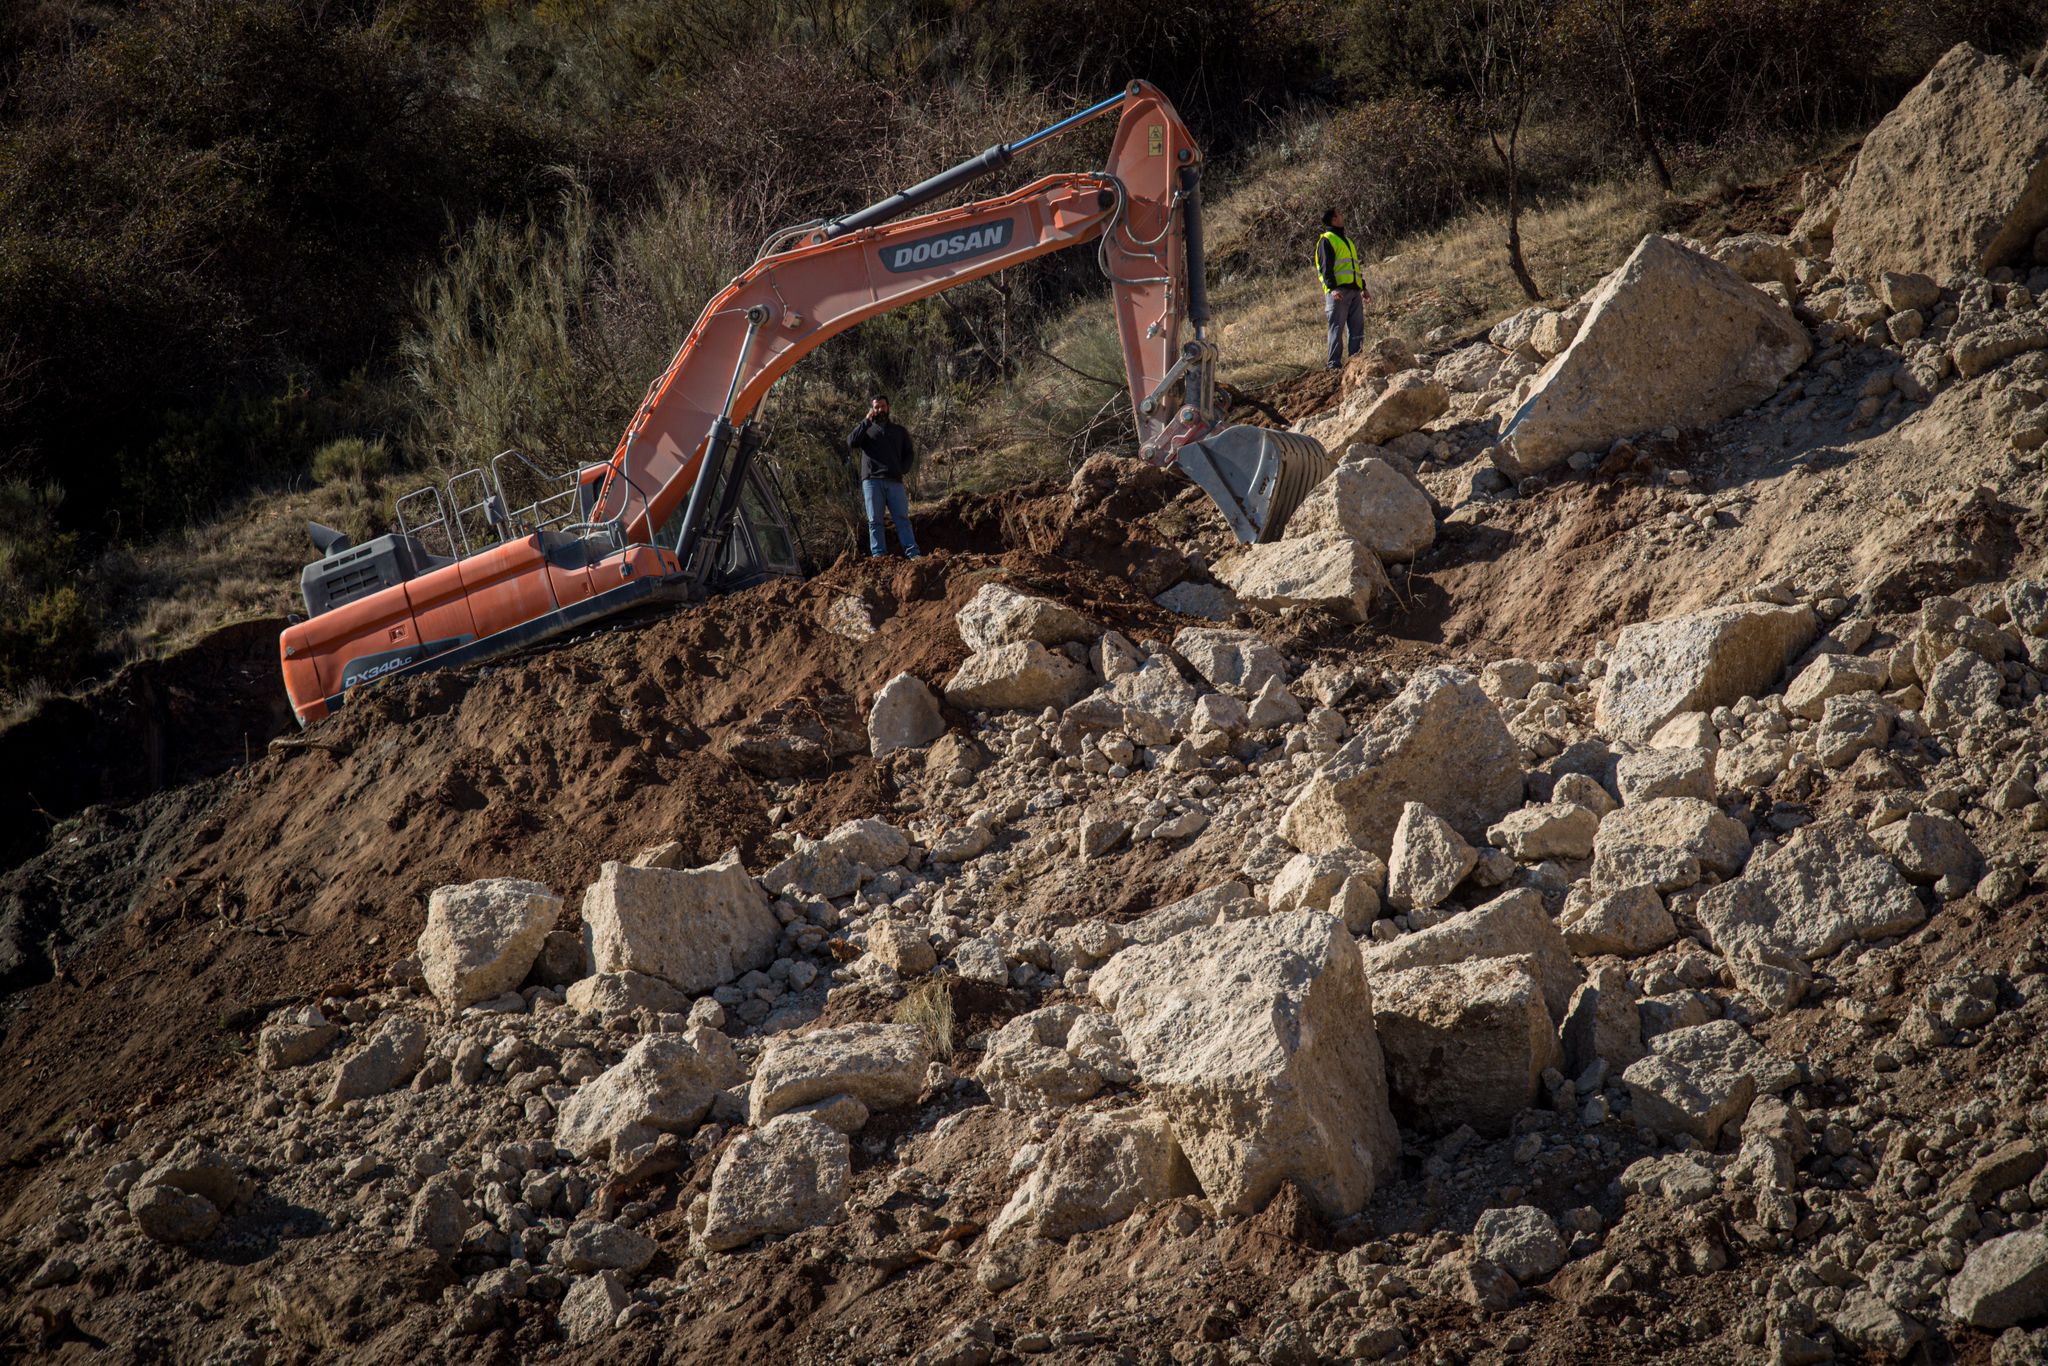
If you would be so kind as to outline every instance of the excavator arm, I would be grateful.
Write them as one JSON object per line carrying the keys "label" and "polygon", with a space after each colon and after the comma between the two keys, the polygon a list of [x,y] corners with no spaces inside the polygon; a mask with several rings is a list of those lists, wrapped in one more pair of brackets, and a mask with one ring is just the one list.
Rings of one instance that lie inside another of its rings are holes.
{"label": "excavator arm", "polygon": [[[1316,442],[1300,435],[1222,424],[1203,268],[1199,150],[1168,100],[1150,84],[1135,81],[1118,94],[1015,143],[1003,144],[859,212],[778,232],[748,267],[711,301],[639,406],[610,459],[579,471],[562,509],[509,508],[503,471],[529,462],[513,453],[399,502],[400,531],[356,548],[337,532],[314,528],[322,557],[301,574],[309,619],[289,626],[279,641],[287,689],[302,723],[324,716],[354,688],[383,678],[497,655],[563,634],[647,600],[686,599],[734,581],[735,540],[756,533],[740,514],[750,489],[760,496],[753,415],[776,381],[819,345],[870,317],[1058,250],[1092,244],[1109,279],[1142,458],[1183,471],[1209,494],[1241,541],[1270,540],[1331,462]],[[1012,192],[953,208],[916,213],[1050,138],[1115,111],[1120,120],[1103,170],[1049,175]],[[481,517],[493,543],[470,548],[469,517]],[[439,529],[448,554],[430,550],[428,530]]]}
{"label": "excavator arm", "polygon": [[[674,535],[659,535],[687,559],[709,557],[719,522],[711,491],[733,482],[734,437],[779,378],[820,344],[868,318],[1058,250],[1094,243],[1109,279],[1142,450],[1159,462],[1214,422],[1213,348],[1199,335],[1207,316],[1199,268],[1199,240],[1182,226],[1198,222],[1200,151],[1169,102],[1150,84],[1135,81],[1124,92],[1019,143],[1000,145],[920,185],[841,220],[783,233],[709,305],[637,411],[608,466],[596,507],[603,518],[621,517],[639,536],[656,536],[681,511]],[[906,219],[899,216],[1009,162],[1023,149],[1112,110],[1122,114],[1108,162],[1103,171],[1049,175],[1009,194]],[[1191,377],[1193,403],[1175,404],[1171,391]],[[1182,330],[1191,318],[1199,336],[1183,356]]]}

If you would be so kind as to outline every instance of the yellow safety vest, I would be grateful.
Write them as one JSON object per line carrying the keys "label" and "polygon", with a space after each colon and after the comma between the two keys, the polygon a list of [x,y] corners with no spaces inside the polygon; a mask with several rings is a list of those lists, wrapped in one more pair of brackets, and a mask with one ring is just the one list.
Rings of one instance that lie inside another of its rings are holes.
{"label": "yellow safety vest", "polygon": [[[1330,244],[1333,260],[1332,274],[1335,287],[1361,288],[1363,283],[1355,246],[1345,237],[1334,231],[1325,231],[1318,240]],[[1316,264],[1320,283],[1320,251]]]}

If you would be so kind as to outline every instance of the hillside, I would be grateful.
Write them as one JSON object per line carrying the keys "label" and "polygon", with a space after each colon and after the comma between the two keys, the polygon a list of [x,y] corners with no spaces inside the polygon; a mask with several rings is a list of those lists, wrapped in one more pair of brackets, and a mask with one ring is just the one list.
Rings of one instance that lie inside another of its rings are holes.
{"label": "hillside", "polygon": [[[855,560],[494,663],[375,687],[307,731],[287,730],[261,668],[267,624],[222,633],[0,731],[0,761],[78,802],[1,873],[0,1266],[9,1346],[42,1359],[1016,1362],[2048,1361],[2048,861],[2048,484],[2048,87],[2013,63],[1959,44],[1844,153],[1734,194],[1634,208],[1605,196],[1531,225],[1530,250],[1600,253],[1573,291],[1512,311],[1389,289],[1401,323],[1335,376],[1281,377],[1298,322],[1241,308],[1232,344],[1275,367],[1253,399],[1342,458],[1272,544],[1238,547],[1205,499],[1173,474],[1098,452],[1066,478],[922,503],[923,560]],[[1456,230],[1379,270],[1426,274],[1458,248]]]}
{"label": "hillside", "polygon": [[[1345,202],[1374,255],[1403,254],[1384,292],[1435,316],[1416,330],[1489,321],[1510,284],[1495,222],[1515,183],[1540,288],[1569,297],[1610,266],[1622,234],[1564,221],[1604,196],[1596,219],[1656,210],[1660,175],[1685,198],[1789,162],[1875,119],[1956,40],[2013,53],[2041,40],[2042,16],[2029,0],[1939,0],[1889,7],[1786,0],[1741,7],[1575,0],[1419,7],[1388,0],[1206,5],[1197,20],[1124,0],[1077,9],[1061,0],[868,0],[836,5],[627,0],[484,4],[471,1],[39,0],[0,15],[0,697],[10,714],[191,642],[213,626],[288,610],[300,521],[311,516],[363,538],[390,526],[392,495],[517,447],[554,469],[602,458],[705,299],[778,227],[851,209],[1144,77],[1174,99],[1208,152],[1232,364],[1254,385],[1305,365],[1303,242],[1323,204]],[[1094,266],[1076,254],[867,323],[779,385],[764,417],[807,536],[826,563],[853,537],[835,439],[875,387],[898,393],[933,454],[925,494],[1066,477],[1093,450],[1118,447],[1127,416],[1094,377],[1113,371]],[[1528,45],[1513,94],[1473,61],[1511,18]],[[1511,105],[1524,114],[1512,168],[1490,150]],[[1069,151],[1085,167],[1102,151],[1084,135]],[[763,90],[825,92],[821,100],[762,99]]]}

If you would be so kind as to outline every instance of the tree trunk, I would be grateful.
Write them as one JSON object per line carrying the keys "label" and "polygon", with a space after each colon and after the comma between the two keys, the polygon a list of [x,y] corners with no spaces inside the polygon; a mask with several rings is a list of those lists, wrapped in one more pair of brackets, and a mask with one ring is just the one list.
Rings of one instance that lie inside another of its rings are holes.
{"label": "tree trunk", "polygon": [[1532,303],[1542,300],[1542,293],[1528,270],[1523,256],[1519,228],[1519,201],[1517,139],[1513,132],[1504,148],[1497,136],[1493,140],[1494,148],[1503,165],[1507,181],[1506,215],[1507,219],[1506,247],[1511,270],[1526,298]]}
{"label": "tree trunk", "polygon": [[1662,190],[1669,194],[1674,188],[1672,176],[1655,140],[1643,111],[1632,64],[1625,56],[1625,47],[1621,62],[1634,130],[1641,148]]}

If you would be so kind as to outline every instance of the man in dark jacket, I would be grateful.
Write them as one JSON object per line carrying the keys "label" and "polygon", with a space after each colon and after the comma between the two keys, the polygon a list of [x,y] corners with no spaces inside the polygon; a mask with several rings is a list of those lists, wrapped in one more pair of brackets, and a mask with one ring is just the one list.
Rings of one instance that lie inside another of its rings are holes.
{"label": "man in dark jacket", "polygon": [[891,420],[889,399],[876,395],[866,416],[847,438],[848,452],[857,454],[871,556],[879,557],[887,553],[884,513],[894,522],[896,533],[907,558],[917,558],[920,554],[911,525],[905,479],[915,461],[915,452],[908,430]]}
{"label": "man in dark jacket", "polygon": [[[1357,248],[1344,229],[1343,210],[1331,207],[1322,214],[1324,229],[1317,242],[1316,272],[1325,294],[1325,307],[1328,339],[1327,368],[1340,370],[1347,357],[1359,354],[1364,340],[1364,308],[1369,301]],[[1348,328],[1348,353],[1344,348]]]}

